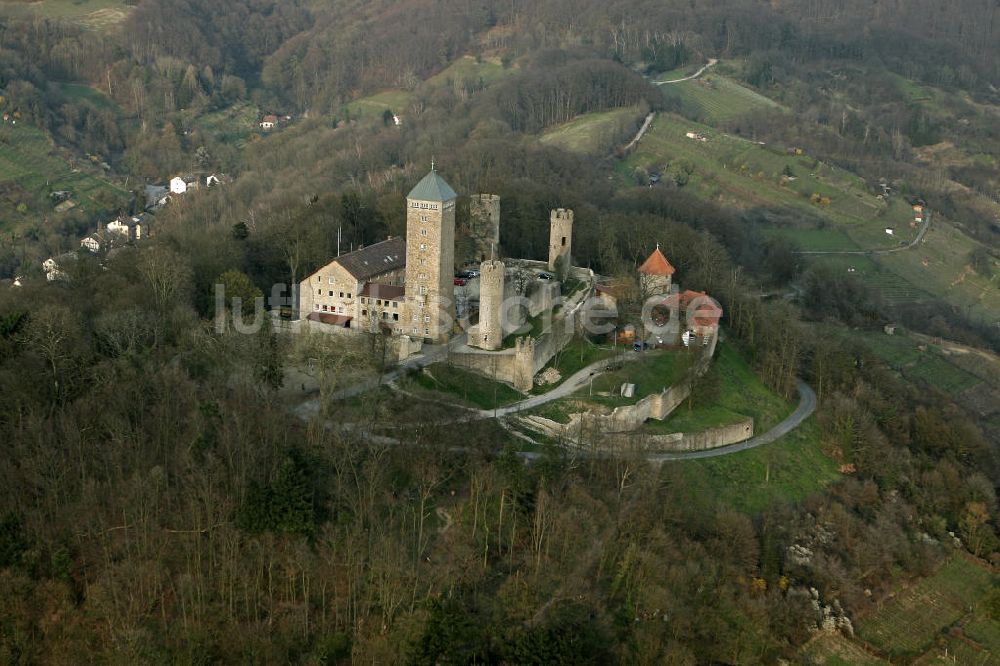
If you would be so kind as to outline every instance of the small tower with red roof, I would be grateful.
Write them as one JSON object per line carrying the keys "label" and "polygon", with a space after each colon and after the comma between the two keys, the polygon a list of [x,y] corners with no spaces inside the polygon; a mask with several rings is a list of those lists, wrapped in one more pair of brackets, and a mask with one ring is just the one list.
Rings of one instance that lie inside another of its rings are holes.
{"label": "small tower with red roof", "polygon": [[640,289],[644,297],[670,294],[672,279],[675,269],[666,258],[657,243],[656,248],[639,268]]}

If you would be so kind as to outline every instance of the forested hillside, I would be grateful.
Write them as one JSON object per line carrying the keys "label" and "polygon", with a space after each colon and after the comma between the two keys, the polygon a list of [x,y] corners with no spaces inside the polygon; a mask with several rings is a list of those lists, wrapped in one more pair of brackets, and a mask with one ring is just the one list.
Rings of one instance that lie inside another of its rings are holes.
{"label": "forested hillside", "polygon": [[[878,659],[933,659],[944,644],[1000,659],[996,585],[1000,419],[998,281],[1000,277],[1000,34],[994,1],[597,0],[141,0],[136,4],[43,0],[0,6],[0,663],[293,663],[834,664],[818,655],[827,643]],[[405,196],[433,162],[458,193],[458,226],[468,221],[468,195],[486,191],[501,196],[500,257],[546,258],[551,208],[574,209],[574,262],[613,281],[629,281],[654,247],[662,248],[684,289],[709,292],[723,305],[724,362],[680,409],[679,421],[732,395],[780,420],[793,410],[799,378],[818,394],[817,414],[774,444],[715,460],[648,463],[640,436],[608,458],[582,455],[594,441],[526,441],[491,418],[440,425],[463,407],[418,392],[435,381],[422,374],[399,379],[415,400],[383,386],[342,401],[331,396],[350,382],[380,377],[388,348],[378,336],[292,339],[266,326],[252,336],[215,328],[217,284],[250,303],[277,284],[297,283],[343,251],[406,233]],[[225,183],[177,197],[151,215],[153,234],[112,253],[81,251],[79,240],[121,213],[140,214],[146,206],[144,186],[180,175],[223,174]],[[893,633],[886,600],[904,589],[947,598],[949,626],[924,617]],[[307,376],[315,379],[316,414],[302,411]],[[42,261],[62,260],[62,278],[46,282]],[[65,188],[81,203],[61,211],[53,194]],[[918,225],[914,206],[934,212],[927,227]]]}

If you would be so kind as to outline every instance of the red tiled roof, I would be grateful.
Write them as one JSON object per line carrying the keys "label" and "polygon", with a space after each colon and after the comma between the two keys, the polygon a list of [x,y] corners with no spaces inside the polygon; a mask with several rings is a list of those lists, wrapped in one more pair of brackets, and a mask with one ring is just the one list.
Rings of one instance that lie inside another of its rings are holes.
{"label": "red tiled roof", "polygon": [[359,296],[394,301],[399,301],[403,300],[405,293],[405,288],[401,286],[381,284],[368,282],[365,285]]}
{"label": "red tiled roof", "polygon": [[679,295],[680,304],[682,308],[686,308],[689,303],[696,298],[708,296],[705,292],[699,292],[691,290],[686,290]]}
{"label": "red tiled roof", "polygon": [[343,327],[347,328],[353,318],[349,316],[318,312],[314,312],[307,316],[307,320],[318,321],[325,324]]}
{"label": "red tiled roof", "polygon": [[658,246],[653,252],[639,268],[639,272],[644,274],[651,275],[669,276],[674,274],[675,270],[660,250]]}

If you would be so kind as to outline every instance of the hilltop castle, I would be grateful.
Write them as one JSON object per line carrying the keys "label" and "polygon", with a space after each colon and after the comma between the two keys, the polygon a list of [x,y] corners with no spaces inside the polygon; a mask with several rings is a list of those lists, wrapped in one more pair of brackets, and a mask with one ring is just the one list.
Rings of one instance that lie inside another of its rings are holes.
{"label": "hilltop castle", "polygon": [[[313,326],[321,330],[348,329],[364,332],[381,330],[437,344],[447,342],[455,331],[456,315],[455,273],[456,255],[456,204],[458,196],[450,185],[433,168],[409,193],[406,200],[407,214],[406,239],[391,238],[336,258],[303,280],[299,286],[299,313]],[[506,266],[493,258],[499,243],[500,197],[492,194],[478,194],[471,197],[469,226],[461,231],[464,243],[461,259],[480,262],[480,324],[470,332],[470,341],[484,349],[498,350],[502,342],[500,312],[504,297]],[[560,256],[569,265],[573,216],[572,210],[558,209],[551,214],[549,265],[552,269]]]}

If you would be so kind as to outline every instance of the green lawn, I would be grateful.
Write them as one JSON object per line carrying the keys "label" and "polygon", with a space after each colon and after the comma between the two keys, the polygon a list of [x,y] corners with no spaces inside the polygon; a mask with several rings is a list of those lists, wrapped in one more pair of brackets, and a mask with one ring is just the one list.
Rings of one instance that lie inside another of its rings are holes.
{"label": "green lawn", "polygon": [[688,490],[699,502],[724,504],[754,515],[777,503],[797,503],[820,490],[839,477],[838,465],[822,452],[820,440],[820,429],[814,418],[810,418],[798,428],[776,442],[744,452],[714,458],[664,463],[664,474],[677,475],[684,479]]}
{"label": "green lawn", "polygon": [[586,114],[566,123],[549,128],[539,139],[543,144],[555,146],[568,151],[588,155],[597,155],[608,154],[624,135],[624,129],[629,128],[640,120],[641,112],[636,106],[604,112]]}
{"label": "green lawn", "polygon": [[[746,87],[727,77],[716,74],[710,70],[697,79],[660,86],[665,98],[679,101],[682,114],[711,123],[727,121],[763,109],[775,109],[780,108],[776,102]],[[669,80],[675,76],[660,76],[658,80]]]}
{"label": "green lawn", "polygon": [[[559,352],[550,360],[546,367],[553,367],[558,370],[563,381],[585,367],[602,359],[611,357],[614,353],[611,348],[599,346],[585,339],[579,338],[574,338]],[[551,390],[552,386],[536,387],[533,391],[541,393]]]}
{"label": "green lawn", "polygon": [[[604,374],[594,379],[592,385],[578,392],[575,397],[588,400],[611,407],[632,404],[647,396],[660,392],[678,382],[683,378],[687,362],[682,355],[689,352],[659,350],[640,352],[626,350],[624,354],[633,355],[639,353],[643,354],[644,358],[624,363],[620,370]],[[632,383],[636,385],[634,396],[630,398],[617,397],[623,383]],[[599,395],[606,392],[613,395]]]}
{"label": "green lawn", "polygon": [[984,566],[961,555],[954,555],[934,574],[898,592],[893,598],[883,601],[874,611],[855,622],[857,636],[895,658],[917,657],[928,649],[943,630],[961,619],[982,600],[996,588],[998,579]]}
{"label": "green lawn", "polygon": [[524,395],[506,384],[492,380],[482,375],[445,363],[436,363],[420,371],[408,375],[400,384],[406,389],[417,393],[442,394],[458,399],[464,404],[486,409],[507,405],[524,399]]}

